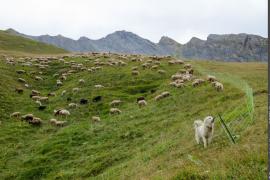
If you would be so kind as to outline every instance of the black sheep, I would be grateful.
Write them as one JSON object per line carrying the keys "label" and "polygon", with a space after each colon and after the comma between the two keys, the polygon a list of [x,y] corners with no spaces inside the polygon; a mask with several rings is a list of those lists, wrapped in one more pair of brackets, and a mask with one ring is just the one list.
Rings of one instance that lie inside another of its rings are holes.
{"label": "black sheep", "polygon": [[86,99],[81,99],[80,102],[80,104],[87,104],[88,102],[88,100]]}
{"label": "black sheep", "polygon": [[102,96],[97,96],[93,98],[93,102],[97,102],[102,100]]}
{"label": "black sheep", "polygon": [[145,97],[142,96],[137,98],[137,102],[141,100],[145,100]]}

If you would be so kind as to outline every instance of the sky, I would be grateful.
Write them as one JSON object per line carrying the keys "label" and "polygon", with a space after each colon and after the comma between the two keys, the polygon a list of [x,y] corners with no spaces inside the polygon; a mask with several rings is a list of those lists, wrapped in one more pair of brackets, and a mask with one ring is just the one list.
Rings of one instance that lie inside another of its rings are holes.
{"label": "sky", "polygon": [[249,33],[267,37],[267,0],[1,0],[0,13],[0,29],[4,30],[8,28],[12,28],[22,33],[30,35],[42,35],[47,34],[52,35],[56,35],[60,34],[73,39],[77,39],[83,35],[91,39],[99,39],[115,31],[122,30],[130,31],[142,37],[157,43],[162,36],[168,36],[181,43],[186,43],[193,37],[197,37],[201,39],[206,39],[209,34]]}

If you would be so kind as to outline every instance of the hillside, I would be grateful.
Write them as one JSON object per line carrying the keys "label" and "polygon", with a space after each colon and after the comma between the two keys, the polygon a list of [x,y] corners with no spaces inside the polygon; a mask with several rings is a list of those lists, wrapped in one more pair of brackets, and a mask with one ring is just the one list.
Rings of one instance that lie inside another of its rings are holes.
{"label": "hillside", "polygon": [[[0,128],[0,179],[153,179],[267,179],[267,65],[263,63],[232,63],[201,61],[186,61],[185,64],[190,63],[194,70],[194,77],[206,79],[207,74],[215,75],[224,86],[224,91],[216,91],[208,81],[196,87],[191,86],[192,81],[184,82],[185,87],[177,88],[170,85],[172,75],[184,68],[183,64],[167,65],[173,58],[165,57],[158,59],[153,57],[132,55],[122,56],[114,54],[91,54],[83,56],[71,55],[58,60],[34,59],[30,60],[6,58],[0,60]],[[213,142],[206,149],[195,143],[193,124],[194,120],[203,118],[209,115],[216,117]],[[17,110],[23,115],[31,113],[43,120],[42,126],[34,126],[9,115]],[[43,103],[47,107],[43,110],[39,110],[36,102],[29,97],[33,89],[40,91],[42,97],[53,91],[57,96],[50,96],[48,102]],[[222,127],[218,118],[220,112],[236,139],[236,144],[231,143]],[[111,115],[109,111],[110,107],[109,102],[119,98],[122,102],[118,108],[123,112],[118,115]],[[66,118],[54,117],[53,110],[60,108],[69,109],[71,115]],[[55,127],[48,122],[52,118],[68,121],[64,127]],[[141,96],[145,96],[147,102],[147,106],[139,108],[136,99]],[[158,101],[153,99],[164,91],[170,92],[170,96]],[[62,86],[56,86],[56,82],[64,73],[67,77]],[[142,64],[147,62],[152,66],[157,65],[157,69],[143,68]],[[138,66],[139,75],[133,77],[131,68]],[[18,82],[18,78],[23,78],[31,86],[27,89],[23,83]],[[100,116],[101,122],[95,122],[91,120],[91,116]],[[15,87],[20,87],[25,91],[21,94],[15,93]],[[79,104],[77,108],[69,108],[68,103],[75,103]],[[89,104],[80,104],[81,98],[87,99]],[[17,74],[16,70],[25,70],[26,74]],[[71,90],[77,87],[81,88],[77,94]],[[93,98],[101,96],[100,101],[94,102]],[[40,76],[43,80],[34,80],[35,76]],[[93,87],[98,84],[103,85],[100,89]],[[80,84],[79,79],[83,79],[86,83]],[[157,72],[164,69],[165,74]],[[30,66],[22,65],[31,62]],[[66,89],[65,95],[60,94]]]}
{"label": "hillside", "polygon": [[0,31],[0,52],[4,53],[8,53],[8,52],[12,54],[24,53],[37,54],[54,54],[67,53],[67,51],[63,49],[50,45],[40,42],[35,41],[28,38],[21,37],[16,35],[13,35],[9,33],[4,31]]}
{"label": "hillside", "polygon": [[181,44],[170,38],[163,36],[158,43],[154,43],[131,32],[125,31],[117,31],[108,35],[102,39],[93,40],[86,37],[82,37],[77,40],[74,40],[60,35],[56,36],[45,35],[37,36],[33,36],[22,34],[12,29],[8,29],[7,32],[50,44],[60,47],[69,51],[78,52],[108,52],[132,54],[157,55],[171,55],[188,59],[211,60],[234,61],[268,61],[267,47],[267,39],[260,36],[249,34],[225,34],[221,35],[215,34],[210,34],[207,38],[207,40],[202,40],[195,37],[191,38],[191,40],[185,44]]}

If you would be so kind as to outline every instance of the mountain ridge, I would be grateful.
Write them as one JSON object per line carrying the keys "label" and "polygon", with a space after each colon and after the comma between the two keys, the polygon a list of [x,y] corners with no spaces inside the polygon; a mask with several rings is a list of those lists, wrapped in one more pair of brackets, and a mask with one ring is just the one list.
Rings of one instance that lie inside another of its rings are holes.
{"label": "mountain ridge", "polygon": [[221,35],[217,34],[209,34],[206,40],[202,40],[196,37],[192,37],[188,43],[181,44],[171,38],[163,35],[157,44],[147,39],[143,38],[132,32],[124,30],[117,31],[99,39],[93,40],[87,37],[83,36],[76,40],[60,35],[55,36],[47,35],[33,36],[20,33],[13,29],[8,29],[7,32],[32,39],[38,41],[56,46],[74,52],[107,52],[131,54],[158,55],[171,55],[183,58],[200,60],[203,59],[215,60],[232,61],[268,61],[267,46],[268,38],[261,37],[261,36],[243,33],[237,34],[225,34]]}

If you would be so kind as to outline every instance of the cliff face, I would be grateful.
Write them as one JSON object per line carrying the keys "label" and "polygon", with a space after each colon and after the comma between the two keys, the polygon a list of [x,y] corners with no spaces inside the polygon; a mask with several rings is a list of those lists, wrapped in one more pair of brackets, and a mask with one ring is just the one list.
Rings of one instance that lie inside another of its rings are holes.
{"label": "cliff face", "polygon": [[154,43],[131,32],[123,31],[117,31],[102,38],[97,40],[93,40],[83,37],[77,40],[70,39],[60,35],[56,36],[43,35],[39,36],[31,36],[20,33],[10,28],[7,32],[21,36],[26,37],[42,42],[54,45],[70,51],[79,52],[109,52],[133,54],[160,55],[173,55],[185,58],[194,59],[222,60],[227,61],[268,61],[268,39],[256,35],[244,34],[230,34],[222,35],[210,34],[206,40],[202,40],[194,37],[186,44],[181,44],[170,38],[163,36],[158,43]]}

